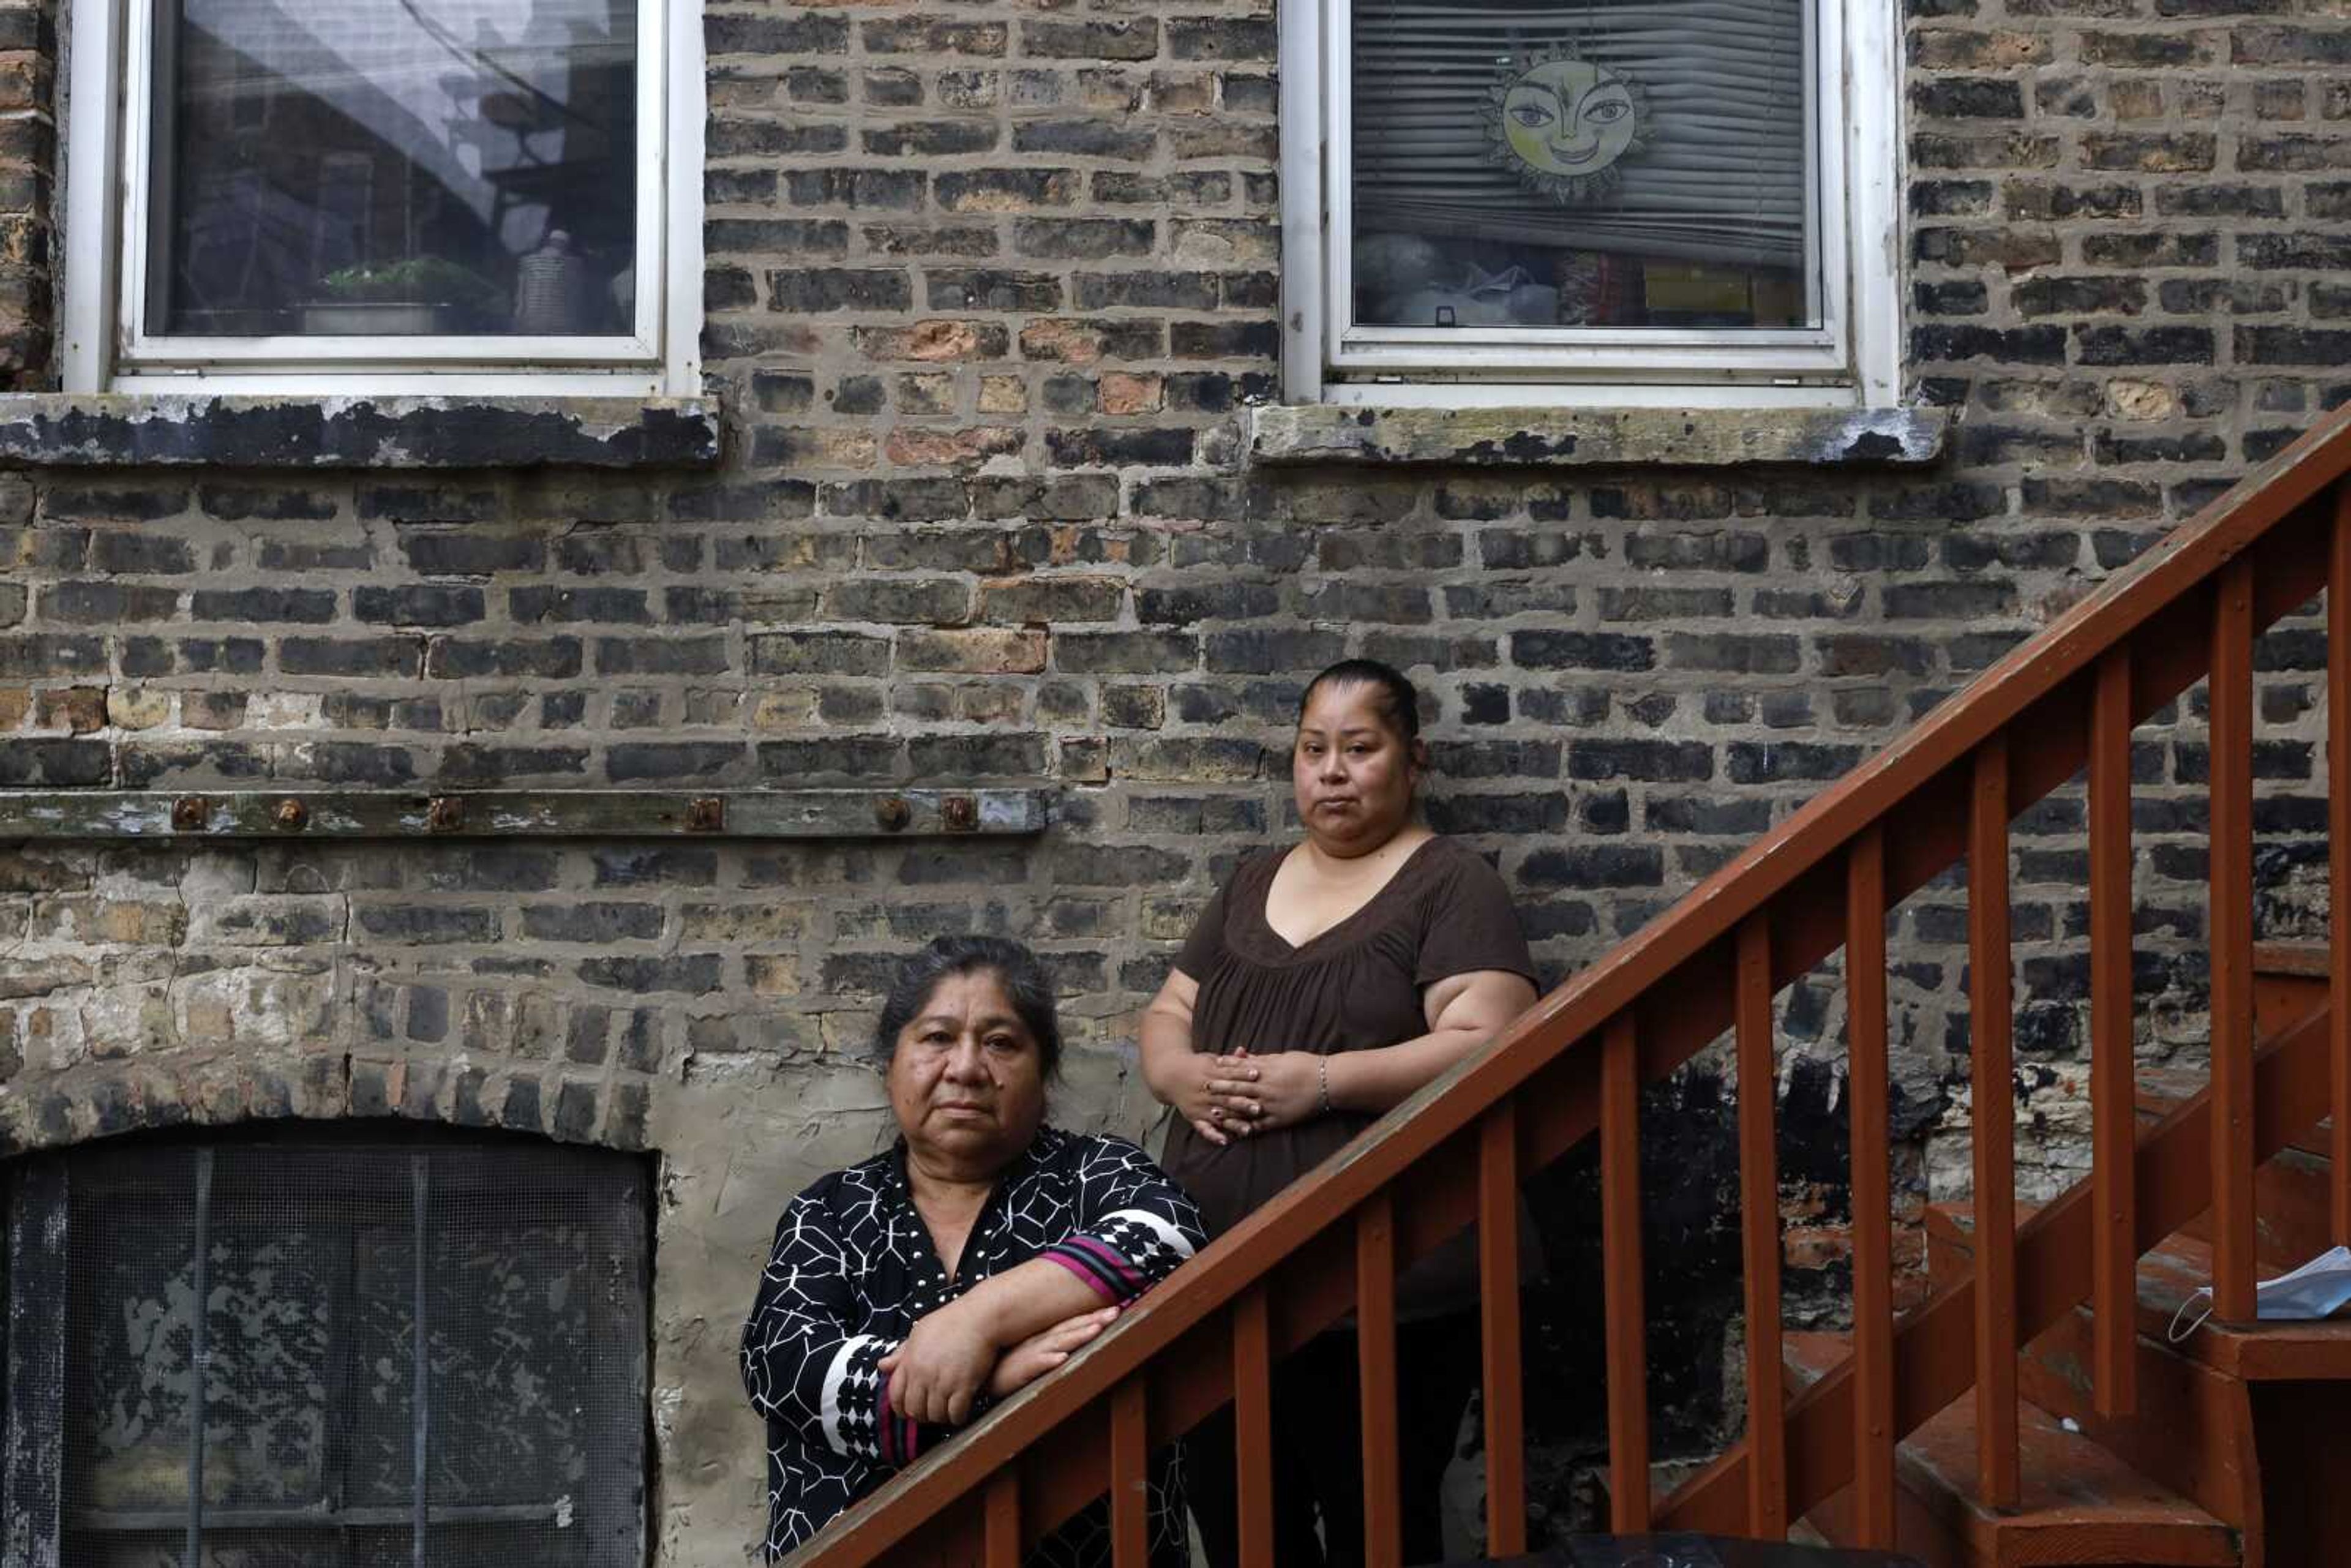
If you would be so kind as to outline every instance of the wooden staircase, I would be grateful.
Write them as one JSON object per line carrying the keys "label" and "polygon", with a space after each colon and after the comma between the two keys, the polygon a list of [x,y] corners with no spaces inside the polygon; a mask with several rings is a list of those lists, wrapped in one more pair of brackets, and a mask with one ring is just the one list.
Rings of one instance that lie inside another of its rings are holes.
{"label": "wooden staircase", "polygon": [[[823,1568],[885,1563],[1013,1568],[1043,1532],[1107,1492],[1118,1568],[1144,1568],[1148,1455],[1222,1406],[1234,1408],[1243,1562],[1272,1568],[1270,1366],[1350,1312],[1358,1326],[1369,1568],[1399,1568],[1395,1337],[1397,1272],[1473,1224],[1480,1260],[1488,1543],[1498,1559],[1527,1549],[1517,1208],[1523,1178],[1596,1132],[1600,1154],[1611,1524],[1780,1539],[1814,1530],[1867,1547],[1914,1546],[1934,1564],[2026,1563],[2351,1564],[2351,1331],[2252,1326],[2255,1281],[2271,1266],[2351,1237],[2351,918],[2335,918],[2325,951],[2256,953],[2253,938],[2255,638],[2324,594],[2331,908],[2351,906],[2351,409],[2301,439],[2000,664],[1195,1260],[1082,1354],[879,1490],[810,1542],[797,1562]],[[1743,1085],[1774,1082],[1773,997],[1841,951],[1850,1081],[1854,1302],[1849,1343],[1782,1333],[1774,1097],[1743,1092],[1737,1106],[1746,1343],[1746,1433],[1662,1502],[1652,1500],[1640,1180],[1640,1092],[1729,1034]],[[2092,1177],[2028,1212],[2015,1199],[2010,831],[2015,817],[2077,778],[2086,808]],[[1889,1152],[1887,916],[1904,898],[1965,863],[1974,1208],[1934,1214],[1935,1290],[1913,1311],[1895,1312]],[[2135,1062],[2132,732],[2199,683],[2206,685],[2210,1068],[2189,1082],[2138,1072]],[[2213,1282],[2220,1322],[2172,1350],[2158,1330],[2191,1280]]]}
{"label": "wooden staircase", "polygon": [[[1974,1406],[1957,1400],[1912,1433],[1897,1448],[1896,1542],[1931,1567],[2106,1563],[2262,1567],[2351,1563],[2351,1510],[2327,1509],[2326,1488],[2311,1489],[2314,1459],[2335,1464],[2337,1488],[2351,1478],[2351,1442],[2310,1419],[2308,1406],[2328,1409],[2336,1427],[2351,1415],[2351,1322],[2234,1324],[2210,1320],[2176,1342],[2171,1335],[2196,1315],[2190,1298],[2214,1278],[2209,1209],[2138,1260],[2135,1307],[2137,1409],[2123,1416],[2100,1412],[2094,1390],[2095,1321],[2088,1305],[2076,1306],[2027,1344],[2020,1365],[2022,1498],[2012,1511],[1987,1508],[1978,1497]],[[2314,1126],[2292,1137],[2256,1171],[2257,1254],[2266,1274],[2294,1266],[2332,1246],[2330,1128]],[[2306,1019],[2325,1004],[2322,948],[2257,948],[2260,1013],[2270,1032]],[[1974,1251],[1972,1205],[1943,1202],[1927,1209],[1929,1278],[1940,1289],[1970,1277]],[[2156,1071],[2140,1074],[2137,1111],[2141,1135],[2154,1133],[2199,1097],[2202,1075]],[[1806,1387],[1851,1354],[1848,1334],[1789,1335],[1787,1358],[1792,1384]],[[1849,1490],[1817,1506],[1805,1521],[1821,1539],[1843,1544],[1856,1536]],[[2283,1399],[2271,1396],[2272,1385],[2296,1391]]]}

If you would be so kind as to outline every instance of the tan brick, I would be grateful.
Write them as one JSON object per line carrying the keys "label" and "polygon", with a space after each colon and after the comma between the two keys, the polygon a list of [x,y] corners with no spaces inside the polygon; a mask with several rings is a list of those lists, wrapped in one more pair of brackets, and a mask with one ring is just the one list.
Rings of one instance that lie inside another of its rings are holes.
{"label": "tan brick", "polygon": [[743,904],[689,904],[680,910],[680,934],[684,940],[700,942],[748,943],[795,941],[805,934],[808,915],[805,906],[790,904],[761,903]]}
{"label": "tan brick", "polygon": [[1102,374],[1099,383],[1099,405],[1102,413],[1110,415],[1131,415],[1156,412],[1164,405],[1164,385],[1159,375],[1113,371]]}
{"label": "tan brick", "polygon": [[1000,356],[1004,350],[1004,329],[988,324],[953,319],[928,319],[898,329],[867,329],[859,333],[859,345],[872,359],[934,362]]}
{"label": "tan brick", "polygon": [[753,994],[764,997],[796,996],[801,992],[799,964],[796,956],[786,955],[751,955],[745,959],[746,984]]}
{"label": "tan brick", "polygon": [[1026,444],[1027,433],[1019,427],[979,426],[957,429],[932,429],[917,426],[900,426],[890,433],[883,450],[890,464],[909,466],[953,466],[975,465],[992,457],[1017,455]]}
{"label": "tan brick", "polygon": [[1021,378],[1015,376],[995,375],[981,377],[977,405],[979,413],[992,414],[1014,414],[1027,413],[1029,402],[1027,385]]}
{"label": "tan brick", "polygon": [[107,691],[106,712],[108,721],[116,727],[130,730],[148,729],[166,723],[171,716],[172,698],[170,693],[145,687],[111,687]]}
{"label": "tan brick", "polygon": [[899,635],[896,664],[901,670],[998,674],[1041,673],[1046,664],[1048,634],[1040,630],[985,629],[909,632]]}
{"label": "tan brick", "polygon": [[2107,383],[2105,391],[2109,410],[2116,417],[2136,420],[2160,420],[2171,417],[2179,412],[2178,395],[2175,389],[2163,383],[2138,380],[2118,379]]}

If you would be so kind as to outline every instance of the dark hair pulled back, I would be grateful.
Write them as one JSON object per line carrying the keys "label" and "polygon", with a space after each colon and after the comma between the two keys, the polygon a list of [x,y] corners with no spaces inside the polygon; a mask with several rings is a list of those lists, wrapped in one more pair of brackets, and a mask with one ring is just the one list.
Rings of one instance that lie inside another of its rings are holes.
{"label": "dark hair pulled back", "polygon": [[1353,658],[1336,663],[1319,673],[1307,685],[1301,697],[1299,715],[1301,721],[1316,691],[1328,684],[1342,686],[1370,685],[1379,693],[1374,707],[1408,747],[1419,738],[1420,724],[1417,693],[1410,680],[1395,668],[1381,661],[1366,658]]}
{"label": "dark hair pulled back", "polygon": [[1022,944],[996,936],[955,935],[936,937],[901,964],[884,1002],[875,1030],[874,1051],[884,1063],[893,1055],[899,1033],[929,1005],[939,987],[950,977],[984,972],[995,974],[1018,1017],[1039,1044],[1043,1078],[1056,1078],[1062,1048],[1051,981],[1040,960]]}

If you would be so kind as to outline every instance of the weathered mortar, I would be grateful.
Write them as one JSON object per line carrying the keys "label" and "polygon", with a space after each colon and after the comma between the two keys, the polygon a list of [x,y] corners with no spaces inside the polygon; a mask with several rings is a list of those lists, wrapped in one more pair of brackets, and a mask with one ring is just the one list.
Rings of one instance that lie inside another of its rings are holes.
{"label": "weathered mortar", "polygon": [[[705,356],[730,454],[718,474],[34,472],[0,484],[0,786],[648,788],[1043,779],[1062,789],[1054,830],[1036,844],[47,849],[0,860],[0,1122],[27,1143],[87,1136],[110,1114],[222,1114],[287,1082],[284,1107],[490,1116],[661,1150],[659,1561],[730,1561],[756,1531],[758,1434],[733,1381],[732,1342],[775,1209],[813,1174],[873,1148],[883,1120],[872,1075],[849,1062],[889,957],[940,929],[1010,930],[1052,953],[1084,1045],[1061,1105],[1071,1121],[1140,1130],[1147,1120],[1125,1043],[1193,910],[1236,855],[1287,831],[1283,730],[1304,677],[1343,653],[1394,658],[1432,695],[1433,819],[1498,855],[1552,977],[1591,959],[2347,394],[2351,27],[2273,0],[1919,0],[1909,7],[1910,364],[1918,397],[1964,416],[1938,468],[1253,469],[1238,411],[1277,394],[1271,8],[778,7],[712,3]],[[2027,1159],[2060,1184],[2080,1149],[2082,849],[2078,807],[2059,800],[2022,824],[2015,857]],[[2200,1045],[2202,727],[2194,706],[2139,737],[2142,988],[2150,1055]],[[1964,889],[1952,878],[1902,910],[1893,985],[1910,1203],[1965,1185]],[[2296,929],[2321,856],[2314,639],[2295,628],[2263,644],[2264,921]],[[1813,1301],[1840,1269],[1839,1191],[1815,1155],[1838,1123],[1841,997],[1823,976],[1786,998],[1791,1233]],[[1652,1250],[1680,1441],[1702,1448],[1726,1410],[1726,1291],[1690,1287],[1722,1239],[1673,1229]],[[42,235],[47,131],[38,97],[0,111],[0,158],[28,194],[20,218],[0,177],[0,232]],[[1654,1101],[1663,1149],[1704,1145],[1720,1089],[1701,1072]],[[1,66],[47,82],[40,8],[0,8]],[[1584,1413],[1565,1396],[1538,1403],[1548,1466],[1569,1471],[1589,1447]],[[1569,1269],[1535,1312],[1547,1343],[1575,1344],[1588,1274]],[[0,319],[0,358],[45,362],[46,308]],[[1691,1162],[1665,1214],[1719,1217],[1710,1167]],[[1561,1176],[1547,1221],[1573,1257],[1577,1186]],[[43,248],[2,239],[0,307],[14,267]]]}

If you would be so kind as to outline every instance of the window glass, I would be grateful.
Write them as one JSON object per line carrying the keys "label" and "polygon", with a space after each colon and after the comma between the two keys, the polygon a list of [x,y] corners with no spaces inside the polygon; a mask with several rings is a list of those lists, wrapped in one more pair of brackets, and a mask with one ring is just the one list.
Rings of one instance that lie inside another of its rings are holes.
{"label": "window glass", "polygon": [[635,301],[636,190],[636,0],[158,0],[156,20],[147,329],[151,334],[207,336],[614,335],[630,330]]}
{"label": "window glass", "polygon": [[1820,324],[1809,264],[1809,78],[1803,0],[1354,0],[1352,58],[1353,323],[1382,327],[1785,329]]}

